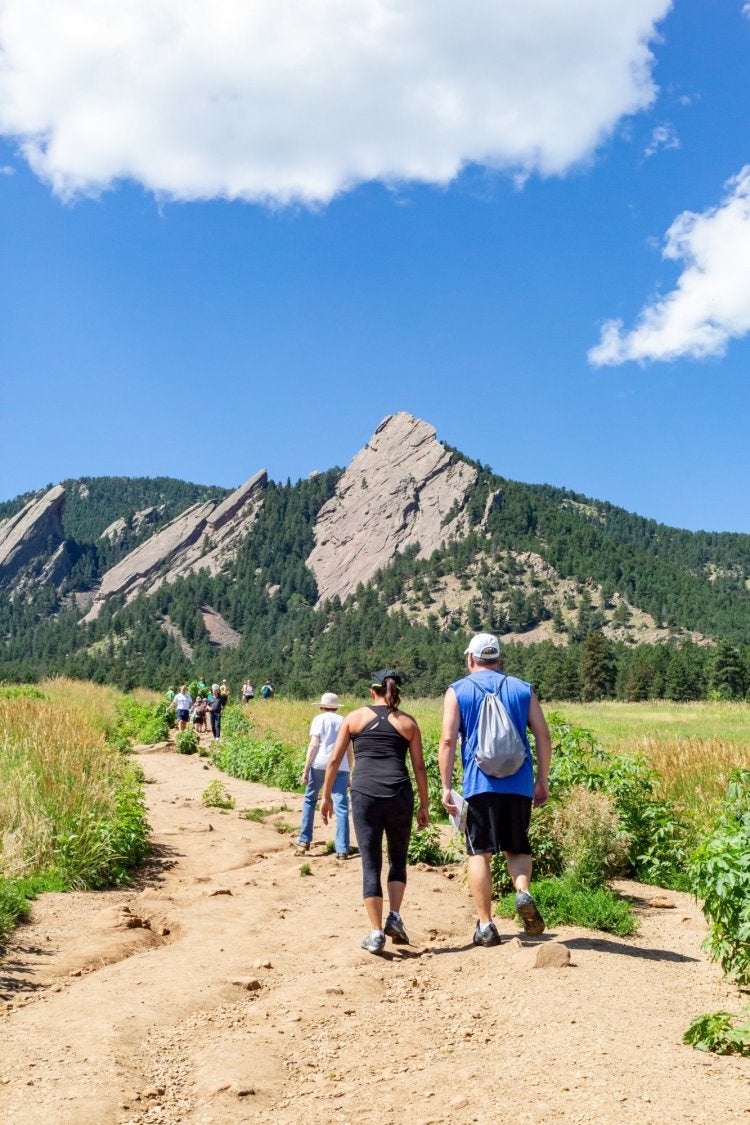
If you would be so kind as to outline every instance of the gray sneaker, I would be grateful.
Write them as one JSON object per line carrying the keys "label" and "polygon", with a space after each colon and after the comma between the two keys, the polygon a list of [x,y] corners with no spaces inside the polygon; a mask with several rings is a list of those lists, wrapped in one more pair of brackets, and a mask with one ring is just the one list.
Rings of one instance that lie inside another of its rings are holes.
{"label": "gray sneaker", "polygon": [[409,944],[409,940],[402,919],[391,911],[387,916],[384,928],[384,933],[389,936],[394,944]]}
{"label": "gray sneaker", "polygon": [[310,842],[296,838],[291,841],[291,846],[295,849],[294,852],[295,856],[299,856],[307,854],[310,849]]}
{"label": "gray sneaker", "polygon": [[370,953],[377,954],[381,953],[385,947],[385,934],[383,931],[373,930],[361,941],[361,947]]}
{"label": "gray sneaker", "polygon": [[478,920],[472,940],[474,945],[489,947],[500,945],[502,940],[493,922],[490,922],[486,928],[482,928]]}
{"label": "gray sneaker", "polygon": [[532,896],[527,892],[523,891],[516,894],[515,905],[516,911],[523,923],[525,934],[529,936],[538,936],[544,932],[545,924],[543,919]]}

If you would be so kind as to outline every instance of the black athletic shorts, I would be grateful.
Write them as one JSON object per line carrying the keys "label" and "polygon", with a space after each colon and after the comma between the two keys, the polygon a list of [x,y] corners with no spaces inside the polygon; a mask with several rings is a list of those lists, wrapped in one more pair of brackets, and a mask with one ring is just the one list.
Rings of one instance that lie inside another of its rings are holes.
{"label": "black athletic shorts", "polygon": [[532,804],[531,798],[515,794],[486,793],[468,797],[468,811],[466,825],[466,845],[468,855],[505,852],[521,854],[531,854],[528,836]]}

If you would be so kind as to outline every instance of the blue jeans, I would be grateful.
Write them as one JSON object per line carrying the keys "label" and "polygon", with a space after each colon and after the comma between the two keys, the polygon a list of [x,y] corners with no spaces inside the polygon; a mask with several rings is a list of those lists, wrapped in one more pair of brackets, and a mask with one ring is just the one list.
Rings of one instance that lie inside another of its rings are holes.
{"label": "blue jeans", "polygon": [[[339,770],[332,787],[332,799],[335,817],[335,849],[337,854],[348,854],[350,841],[349,822],[349,771]],[[325,779],[325,770],[312,768],[309,773],[308,783],[304,794],[302,820],[299,836],[300,842],[312,843],[314,818],[317,801]]]}

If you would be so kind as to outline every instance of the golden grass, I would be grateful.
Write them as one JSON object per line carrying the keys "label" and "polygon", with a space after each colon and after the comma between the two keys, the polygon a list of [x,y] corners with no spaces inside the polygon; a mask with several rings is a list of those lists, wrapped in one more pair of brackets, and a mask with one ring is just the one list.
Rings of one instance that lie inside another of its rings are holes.
{"label": "golden grass", "polygon": [[97,817],[111,803],[113,788],[125,765],[123,758],[105,745],[102,730],[109,704],[117,695],[94,685],[81,685],[68,681],[50,681],[41,687],[51,698],[43,700],[0,700],[0,875],[12,878],[39,872],[51,864],[60,844],[60,834]]}

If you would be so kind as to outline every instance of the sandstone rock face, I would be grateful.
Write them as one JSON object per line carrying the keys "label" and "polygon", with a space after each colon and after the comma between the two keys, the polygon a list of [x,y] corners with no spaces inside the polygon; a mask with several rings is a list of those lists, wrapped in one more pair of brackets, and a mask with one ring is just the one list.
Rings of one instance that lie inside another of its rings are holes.
{"label": "sandstone rock face", "polygon": [[[315,528],[315,547],[306,561],[317,579],[320,601],[337,595],[343,598],[367,581],[397,553],[418,542],[422,558],[461,531],[464,521],[460,507],[477,474],[475,468],[460,460],[437,441],[433,426],[403,412],[385,417],[366,446],[354,458],[338,483],[335,495],[321,508]],[[447,525],[442,522],[457,503],[459,512]]]}
{"label": "sandstone rock face", "polygon": [[[141,592],[153,592],[163,583],[202,569],[214,575],[235,555],[239,544],[251,527],[261,508],[267,483],[267,473],[262,469],[220,503],[212,501],[194,505],[138,546],[104,575],[95,599],[84,620],[91,621],[97,617],[103,604],[112,596],[124,594],[127,602]],[[141,517],[154,510],[146,509]],[[104,534],[115,528],[113,523]]]}
{"label": "sandstone rock face", "polygon": [[211,643],[223,648],[234,648],[238,647],[242,639],[240,634],[230,626],[228,622],[218,612],[209,606],[202,606],[201,615]]}
{"label": "sandstone rock face", "polygon": [[41,498],[31,501],[18,513],[0,523],[0,585],[6,586],[11,584],[21,568],[33,560],[50,554],[50,544],[55,552],[64,540],[62,518],[65,496],[65,489],[59,485],[52,488]]}

